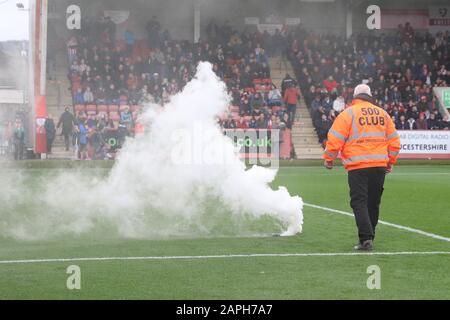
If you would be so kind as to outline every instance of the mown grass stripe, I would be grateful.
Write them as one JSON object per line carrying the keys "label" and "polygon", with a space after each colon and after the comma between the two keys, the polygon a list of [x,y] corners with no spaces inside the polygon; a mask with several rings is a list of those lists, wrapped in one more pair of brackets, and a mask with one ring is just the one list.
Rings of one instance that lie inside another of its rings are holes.
{"label": "mown grass stripe", "polygon": [[400,251],[398,252],[347,252],[325,253],[272,253],[248,254],[209,255],[185,256],[151,256],[129,257],[91,257],[69,258],[30,259],[16,260],[0,260],[0,264],[20,264],[43,263],[66,262],[100,261],[105,261],[150,260],[187,260],[210,259],[244,258],[275,257],[335,257],[358,256],[394,256],[417,255],[450,255],[450,252],[444,251],[430,251],[426,252],[416,251]]}

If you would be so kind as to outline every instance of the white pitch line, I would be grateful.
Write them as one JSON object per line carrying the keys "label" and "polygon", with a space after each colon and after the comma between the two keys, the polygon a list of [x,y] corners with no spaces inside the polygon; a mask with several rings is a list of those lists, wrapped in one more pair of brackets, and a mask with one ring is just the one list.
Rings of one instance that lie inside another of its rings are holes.
{"label": "white pitch line", "polygon": [[[390,176],[429,176],[440,175],[438,176],[446,175],[450,175],[450,172],[421,172],[411,173],[397,172],[393,172],[388,175]],[[329,176],[330,174],[334,176],[344,176],[348,175],[344,172],[340,171],[337,171],[332,173],[328,172],[326,172],[314,173],[317,175],[327,175]],[[307,172],[300,172],[296,173],[284,172],[278,172],[277,175],[294,175],[299,174],[297,175],[310,174]]]}
{"label": "white pitch line", "polygon": [[408,173],[396,173],[394,172],[389,175],[398,176],[406,176],[423,175],[450,175],[450,173],[448,172],[427,172],[429,173],[424,172]]}
{"label": "white pitch line", "polygon": [[[378,223],[399,229],[418,234],[432,238],[448,242],[450,242],[450,238],[445,237],[421,230],[412,228],[405,226],[392,223],[381,220],[379,220]],[[319,209],[344,215],[352,217],[354,217],[355,216],[351,213],[347,212],[326,207],[316,205],[307,203],[304,203],[304,205],[310,207]]]}
{"label": "white pitch line", "polygon": [[274,257],[325,257],[348,256],[393,256],[416,255],[450,255],[450,251],[431,251],[427,252],[415,251],[401,251],[399,252],[352,252],[330,253],[273,253],[251,254],[240,254],[218,255],[190,256],[152,256],[130,257],[93,257],[71,258],[38,259],[18,260],[0,260],[0,264],[22,264],[41,263],[64,262],[102,261],[118,261],[141,260],[188,260],[211,259],[241,258]]}

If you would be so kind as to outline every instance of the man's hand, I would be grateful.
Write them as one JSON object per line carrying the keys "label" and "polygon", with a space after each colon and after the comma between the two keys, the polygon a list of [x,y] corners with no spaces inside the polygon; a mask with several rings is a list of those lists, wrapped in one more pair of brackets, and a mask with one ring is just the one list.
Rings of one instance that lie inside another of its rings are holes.
{"label": "man's hand", "polygon": [[324,162],[324,166],[328,169],[332,169],[333,167],[333,161],[329,161],[325,160]]}
{"label": "man's hand", "polygon": [[393,170],[393,165],[392,164],[388,164],[386,168],[386,174],[388,174],[392,172]]}

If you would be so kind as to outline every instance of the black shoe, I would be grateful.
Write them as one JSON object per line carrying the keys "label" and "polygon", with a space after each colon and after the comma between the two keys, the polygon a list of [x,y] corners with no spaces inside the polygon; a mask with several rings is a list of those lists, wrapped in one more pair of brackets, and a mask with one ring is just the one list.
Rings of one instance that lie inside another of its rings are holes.
{"label": "black shoe", "polygon": [[366,240],[354,246],[354,250],[361,251],[372,251],[373,249],[373,241],[371,240]]}

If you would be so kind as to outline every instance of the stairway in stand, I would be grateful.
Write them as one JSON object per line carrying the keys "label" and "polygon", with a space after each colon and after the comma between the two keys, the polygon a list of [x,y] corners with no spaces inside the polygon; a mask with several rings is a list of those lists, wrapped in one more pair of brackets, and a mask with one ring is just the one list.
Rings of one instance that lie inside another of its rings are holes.
{"label": "stairway in stand", "polygon": [[[280,56],[275,56],[277,57],[270,57],[269,60],[269,64],[271,72],[271,77],[272,81],[281,92],[281,83],[287,71],[289,74],[288,68],[287,61]],[[290,63],[289,66],[290,68]]]}
{"label": "stairway in stand", "polygon": [[303,96],[302,96],[299,103],[301,105],[297,107],[296,120],[293,126],[292,133],[292,140],[297,160],[298,159],[321,159],[323,154],[323,149],[321,145],[318,141],[318,136],[313,125],[313,121],[307,108]]}
{"label": "stairway in stand", "polygon": [[[70,82],[67,77],[68,71],[68,59],[64,50],[63,50],[56,53],[54,68],[49,71],[46,87],[47,111],[54,119],[56,126],[61,114],[63,113],[66,106],[70,107],[70,111],[72,112],[72,99],[70,89]],[[73,148],[66,152],[65,148],[64,137],[59,135],[60,129],[58,133],[53,144],[52,153],[47,155],[47,159],[75,159]]]}
{"label": "stairway in stand", "polygon": [[[323,149],[319,143],[317,134],[313,125],[313,122],[305,103],[305,102],[302,96],[297,106],[296,114],[292,128],[292,140],[293,146],[297,159],[322,159]],[[291,77],[295,77],[295,74],[289,61],[281,57],[275,57],[269,58],[269,62],[271,70],[271,77],[274,84],[281,90],[281,83],[287,72]]]}

